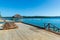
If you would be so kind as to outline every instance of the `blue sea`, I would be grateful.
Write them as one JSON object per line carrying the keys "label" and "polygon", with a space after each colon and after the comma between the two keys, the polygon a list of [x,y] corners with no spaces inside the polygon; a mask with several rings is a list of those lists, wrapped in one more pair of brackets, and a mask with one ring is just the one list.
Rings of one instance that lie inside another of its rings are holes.
{"label": "blue sea", "polygon": [[22,19],[21,20],[21,21],[26,23],[35,25],[40,27],[44,27],[44,23],[50,23],[54,25],[59,28],[60,28],[60,18],[24,18]]}
{"label": "blue sea", "polygon": [[[60,28],[60,18],[24,18],[20,19],[15,20],[17,21],[17,20],[30,24],[35,25],[40,27],[44,27],[44,23],[50,23],[54,25],[59,28]],[[13,20],[13,18],[4,18],[2,19],[9,20]],[[2,23],[1,21],[0,24]]]}
{"label": "blue sea", "polygon": [[[25,18],[19,19],[21,18],[17,19],[19,18],[1,18],[7,20],[12,20],[10,21],[14,20],[16,22],[22,22],[30,24],[35,25],[38,27],[44,28],[45,27],[44,24],[46,23],[50,23],[54,25],[55,26],[51,26],[50,24],[50,29],[55,32],[59,32],[58,31],[59,27],[60,29],[60,18]],[[4,22],[0,22],[0,24],[4,24]],[[46,29],[47,30],[48,30],[47,26]],[[48,25],[48,27],[49,27],[49,26]],[[0,27],[0,29],[1,29],[1,28]],[[57,30],[57,31],[56,31],[56,30]]]}

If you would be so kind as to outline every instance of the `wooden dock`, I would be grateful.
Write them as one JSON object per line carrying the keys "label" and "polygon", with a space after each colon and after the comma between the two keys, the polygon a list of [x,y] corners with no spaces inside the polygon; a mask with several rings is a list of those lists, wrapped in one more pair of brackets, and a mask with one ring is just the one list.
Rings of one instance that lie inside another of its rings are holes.
{"label": "wooden dock", "polygon": [[20,27],[17,29],[4,30],[0,30],[0,40],[60,40],[60,35],[55,34],[51,32],[45,31],[47,30],[39,29],[37,28],[26,24],[20,23],[16,23],[17,27],[18,26]]}

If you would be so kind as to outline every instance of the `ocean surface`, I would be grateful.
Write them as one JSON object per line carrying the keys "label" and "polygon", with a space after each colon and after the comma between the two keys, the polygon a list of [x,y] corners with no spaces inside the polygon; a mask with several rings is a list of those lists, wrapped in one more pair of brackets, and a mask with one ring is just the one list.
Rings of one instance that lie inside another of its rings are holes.
{"label": "ocean surface", "polygon": [[[14,18],[14,20],[17,21],[15,22],[20,21],[30,24],[35,25],[40,27],[44,27],[44,23],[50,23],[54,25],[59,28],[60,28],[60,18],[24,18],[20,19],[16,19],[16,20]],[[1,19],[9,20],[13,20],[13,19],[13,18],[3,18]],[[1,21],[0,24],[3,24]]]}
{"label": "ocean surface", "polygon": [[50,23],[54,25],[59,28],[60,28],[60,18],[24,18],[22,19],[21,20],[21,21],[26,23],[31,24],[42,27],[44,27],[44,23]]}

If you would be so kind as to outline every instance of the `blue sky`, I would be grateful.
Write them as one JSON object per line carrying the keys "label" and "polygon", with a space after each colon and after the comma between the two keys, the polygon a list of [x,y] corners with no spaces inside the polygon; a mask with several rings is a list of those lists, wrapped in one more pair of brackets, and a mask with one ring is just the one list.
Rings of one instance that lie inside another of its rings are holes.
{"label": "blue sky", "polygon": [[2,16],[12,16],[16,14],[19,14],[23,16],[60,16],[60,0],[0,0],[0,11]]}

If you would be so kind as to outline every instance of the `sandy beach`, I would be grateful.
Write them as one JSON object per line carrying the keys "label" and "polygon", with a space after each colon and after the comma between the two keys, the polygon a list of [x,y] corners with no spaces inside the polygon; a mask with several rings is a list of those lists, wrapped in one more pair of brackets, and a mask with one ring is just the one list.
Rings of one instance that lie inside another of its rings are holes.
{"label": "sandy beach", "polygon": [[60,40],[60,35],[55,34],[51,32],[46,31],[41,29],[37,29],[37,28],[32,26],[21,23],[14,23],[20,28],[16,29],[4,30],[0,30],[0,40]]}

